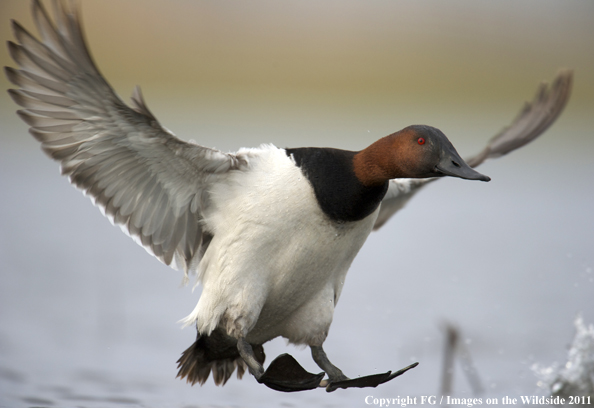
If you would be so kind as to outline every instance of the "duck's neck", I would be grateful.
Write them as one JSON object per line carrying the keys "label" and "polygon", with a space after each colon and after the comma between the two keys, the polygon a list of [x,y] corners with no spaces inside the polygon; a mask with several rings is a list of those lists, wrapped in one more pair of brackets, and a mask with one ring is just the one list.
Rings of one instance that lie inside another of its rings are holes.
{"label": "duck's neck", "polygon": [[353,159],[353,165],[356,176],[363,185],[368,186],[379,186],[394,178],[407,177],[406,172],[403,167],[403,163],[399,163],[398,157],[403,155],[399,154],[400,147],[398,141],[398,134],[396,133],[380,139],[355,155]]}
{"label": "duck's neck", "polygon": [[329,218],[335,221],[342,222],[360,221],[374,212],[380,204],[386,193],[388,186],[387,182],[376,185],[364,185],[356,176],[354,170],[354,157],[358,152],[327,148],[298,148],[294,149],[286,149],[287,156],[291,156],[306,177],[313,188],[319,206]]}

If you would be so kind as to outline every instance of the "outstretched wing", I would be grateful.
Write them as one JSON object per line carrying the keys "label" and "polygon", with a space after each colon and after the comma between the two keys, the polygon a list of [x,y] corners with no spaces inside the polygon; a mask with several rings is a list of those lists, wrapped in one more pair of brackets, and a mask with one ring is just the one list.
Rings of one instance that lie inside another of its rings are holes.
{"label": "outstretched wing", "polygon": [[[555,122],[563,110],[569,100],[573,79],[573,72],[569,70],[561,70],[550,87],[546,82],[540,85],[532,102],[526,104],[511,124],[489,140],[486,147],[479,153],[465,160],[471,167],[476,167],[488,159],[500,157],[533,141]],[[386,196],[382,202],[379,214],[373,229],[379,229],[384,223],[407,203],[413,195],[429,182],[438,179],[397,179],[391,180]]]}
{"label": "outstretched wing", "polygon": [[500,157],[533,141],[554,123],[565,107],[570,97],[574,73],[570,70],[562,70],[557,76],[550,87],[547,83],[541,83],[532,102],[526,102],[523,108],[511,124],[489,140],[486,147],[478,154],[464,160],[472,167],[476,167],[487,159]]}
{"label": "outstretched wing", "polygon": [[5,68],[8,79],[21,89],[8,91],[16,103],[25,108],[16,113],[31,126],[30,132],[41,144],[43,150],[61,164],[62,173],[69,176],[70,181],[92,198],[110,219],[165,264],[188,271],[194,269],[211,238],[202,223],[202,212],[209,204],[207,187],[231,170],[244,168],[247,164],[241,157],[181,141],[161,126],[147,107],[138,88],[133,93],[131,109],[119,98],[97,69],[86,46],[77,10],[55,1],[56,24],[52,22],[39,0],[32,2],[32,12],[41,37],[40,42],[13,20],[13,28],[18,44],[9,41],[10,54],[21,69]]}

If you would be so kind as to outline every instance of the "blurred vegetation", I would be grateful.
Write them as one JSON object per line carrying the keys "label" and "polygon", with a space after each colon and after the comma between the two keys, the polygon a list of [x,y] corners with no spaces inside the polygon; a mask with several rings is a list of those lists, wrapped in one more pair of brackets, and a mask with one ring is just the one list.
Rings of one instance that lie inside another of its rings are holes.
{"label": "blurred vegetation", "polygon": [[[135,85],[141,84],[151,110],[173,130],[190,128],[218,139],[232,137],[229,148],[271,141],[282,144],[300,137],[311,143],[329,144],[341,138],[344,147],[363,147],[356,139],[371,132],[372,140],[412,123],[426,123],[446,128],[446,132],[484,132],[481,142],[511,120],[525,100],[531,99],[540,80],[552,80],[559,68],[570,67],[577,72],[571,104],[561,121],[589,120],[594,107],[594,2],[579,0],[474,1],[470,0],[372,1],[232,1],[80,0],[87,37],[92,53],[102,72],[126,101]],[[9,18],[14,18],[34,32],[27,0],[3,0],[0,4],[0,37],[11,40]],[[5,93],[1,96],[0,107],[4,112],[14,110]],[[0,51],[0,64],[13,65],[4,46]],[[2,75],[0,87],[10,87]],[[328,135],[328,140],[319,141],[320,135]],[[225,140],[218,147],[228,147]],[[278,138],[281,132],[289,139]]]}

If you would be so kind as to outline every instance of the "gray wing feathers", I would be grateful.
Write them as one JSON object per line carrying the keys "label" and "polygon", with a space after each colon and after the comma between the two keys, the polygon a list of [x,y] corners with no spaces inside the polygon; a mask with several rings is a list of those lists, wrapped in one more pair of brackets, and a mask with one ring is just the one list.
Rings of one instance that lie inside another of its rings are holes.
{"label": "gray wing feathers", "polygon": [[570,97],[574,73],[570,70],[561,70],[550,87],[546,82],[541,84],[532,102],[526,104],[511,124],[489,140],[487,146],[478,154],[465,161],[472,167],[476,167],[487,159],[500,157],[533,141],[555,122],[565,107]]}
{"label": "gray wing feathers", "polygon": [[54,2],[56,26],[39,1],[33,1],[33,13],[42,41],[38,41],[15,21],[13,27],[18,44],[9,42],[9,51],[20,69],[4,68],[8,79],[21,89],[8,91],[14,101],[25,109],[18,111],[19,116],[31,127],[30,132],[41,144],[43,151],[61,163],[62,173],[69,176],[71,182],[88,194],[109,218],[164,263],[185,271],[194,270],[211,238],[204,225],[202,212],[209,205],[208,186],[231,170],[245,168],[246,158],[181,141],[161,126],[147,107],[139,88],[133,92],[131,109],[118,97],[96,68],[86,46],[77,12],[61,2]]}
{"label": "gray wing feathers", "polygon": [[[487,146],[479,153],[465,160],[471,167],[476,167],[488,159],[500,157],[533,141],[555,122],[568,102],[573,82],[573,72],[569,70],[561,70],[550,87],[546,82],[540,85],[532,102],[526,104],[511,124],[489,140]],[[374,229],[378,229],[392,216],[399,210],[426,184],[437,179],[399,179],[391,180],[386,196],[382,202],[380,210]]]}
{"label": "gray wing feathers", "polygon": [[382,226],[398,211],[403,208],[413,195],[419,191],[421,187],[427,184],[427,182],[435,179],[390,179],[388,190],[384,198],[381,203],[380,210],[374,226],[374,230],[378,229]]}

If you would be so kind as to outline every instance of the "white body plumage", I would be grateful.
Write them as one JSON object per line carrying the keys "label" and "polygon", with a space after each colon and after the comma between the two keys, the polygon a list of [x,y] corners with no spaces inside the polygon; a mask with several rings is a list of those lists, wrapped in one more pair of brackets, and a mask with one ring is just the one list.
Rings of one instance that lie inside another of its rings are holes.
{"label": "white body plumage", "polygon": [[339,223],[331,221],[320,209],[310,183],[284,150],[269,145],[249,151],[249,171],[233,171],[212,189],[210,206],[204,217],[205,229],[210,231],[214,236],[199,266],[199,276],[204,288],[197,307],[184,321],[187,325],[195,322],[200,333],[208,334],[220,324],[231,335],[246,338],[250,343],[261,344],[280,335],[297,344],[321,345],[325,340],[346,274],[353,260],[372,229],[377,215],[377,211],[360,221],[352,223]]}

